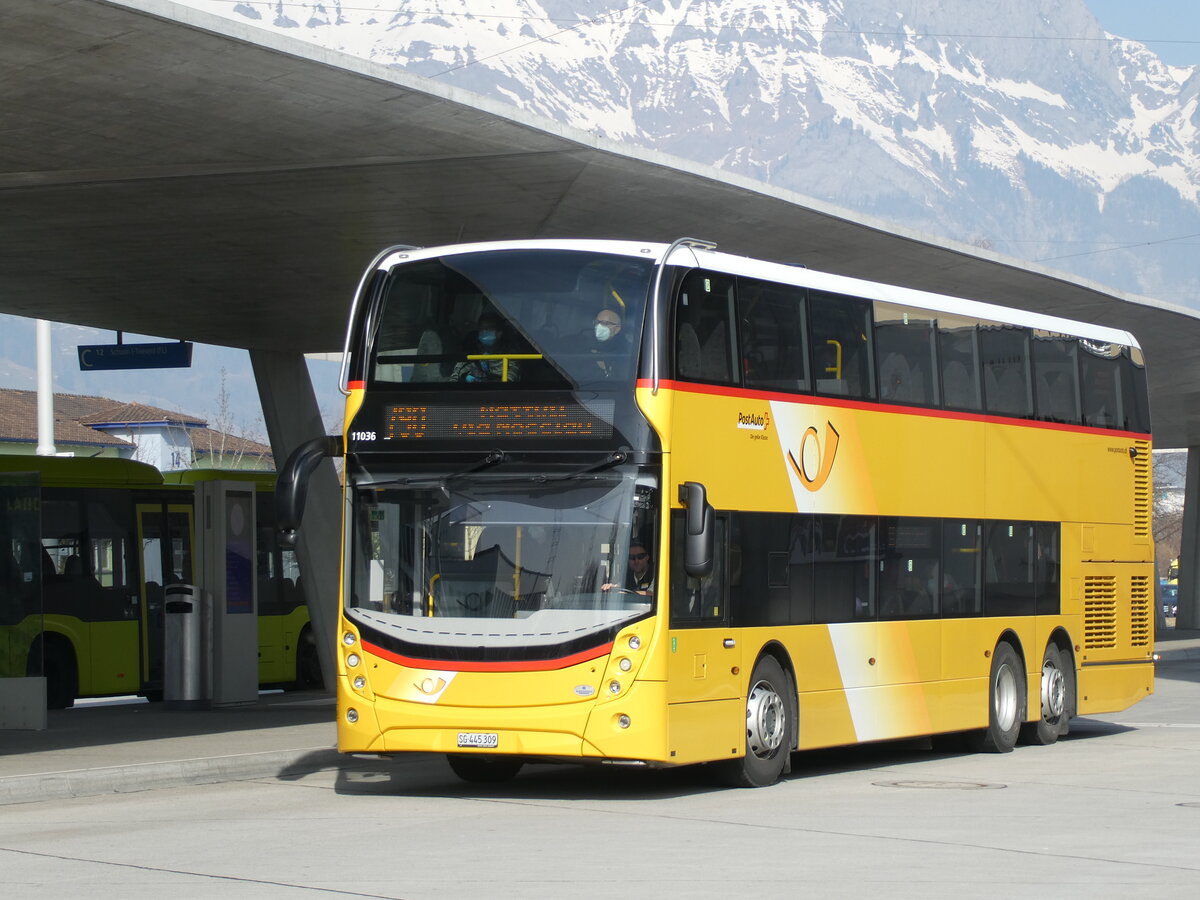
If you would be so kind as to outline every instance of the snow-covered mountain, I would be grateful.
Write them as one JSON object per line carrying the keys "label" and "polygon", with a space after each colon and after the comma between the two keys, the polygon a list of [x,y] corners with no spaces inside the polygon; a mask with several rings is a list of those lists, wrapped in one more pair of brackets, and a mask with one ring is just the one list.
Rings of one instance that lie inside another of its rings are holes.
{"label": "snow-covered mountain", "polygon": [[1200,306],[1200,268],[1194,248],[1200,240],[1200,67],[1168,67],[1144,46],[1105,34],[1082,0],[941,0],[459,0],[284,2],[187,0],[191,6],[456,85],[574,127],[720,167],[912,228],[1032,260],[1171,303]]}

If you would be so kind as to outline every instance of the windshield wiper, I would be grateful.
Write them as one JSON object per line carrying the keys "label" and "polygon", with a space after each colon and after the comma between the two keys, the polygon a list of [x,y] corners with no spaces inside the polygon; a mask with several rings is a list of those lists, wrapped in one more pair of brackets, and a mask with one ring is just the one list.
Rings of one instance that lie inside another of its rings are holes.
{"label": "windshield wiper", "polygon": [[534,480],[540,483],[571,480],[587,475],[601,472],[625,462],[629,457],[629,452],[623,448],[612,452],[602,460],[584,468],[568,473],[557,475],[537,476]]}
{"label": "windshield wiper", "polygon": [[460,471],[443,476],[405,479],[399,483],[409,486],[442,486],[480,471],[491,468],[506,461],[507,457],[503,450],[496,449],[488,452],[482,460]]}

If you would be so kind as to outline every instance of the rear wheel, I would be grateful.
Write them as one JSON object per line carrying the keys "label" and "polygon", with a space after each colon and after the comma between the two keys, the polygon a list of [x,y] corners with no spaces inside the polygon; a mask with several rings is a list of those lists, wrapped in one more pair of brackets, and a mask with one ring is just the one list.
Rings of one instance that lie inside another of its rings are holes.
{"label": "rear wheel", "polygon": [[[78,694],[78,671],[74,653],[70,646],[60,638],[45,641],[31,650],[29,660],[29,675],[43,674],[46,680],[46,704],[48,709],[64,709],[72,706]],[[36,671],[36,661],[41,652],[44,646],[44,654],[41,672]]]}
{"label": "rear wheel", "polygon": [[296,687],[300,689],[323,689],[324,685],[317,645],[310,626],[305,626],[297,645],[296,668]]}
{"label": "rear wheel", "polygon": [[760,787],[775,783],[784,771],[790,755],[795,735],[793,705],[789,697],[791,682],[778,661],[773,656],[763,656],[755,666],[750,681],[746,709],[746,741],[745,754],[741,759],[731,760],[724,764],[730,784],[742,787]]}
{"label": "rear wheel", "polygon": [[1001,642],[997,646],[993,655],[989,680],[989,723],[986,729],[972,735],[970,742],[972,749],[977,751],[1002,753],[1011,751],[1016,744],[1024,716],[1025,702],[1025,676],[1019,656],[1009,643]]}
{"label": "rear wheel", "polygon": [[1053,643],[1049,643],[1044,653],[1040,678],[1040,715],[1037,721],[1024,724],[1021,728],[1020,737],[1023,743],[1046,745],[1053,744],[1061,734],[1065,733],[1073,701],[1069,700],[1069,695],[1073,694],[1073,678],[1068,678],[1060,649]]}
{"label": "rear wheel", "polygon": [[456,775],[464,781],[475,783],[501,783],[513,779],[522,767],[524,761],[518,757],[477,754],[447,754],[448,763]]}

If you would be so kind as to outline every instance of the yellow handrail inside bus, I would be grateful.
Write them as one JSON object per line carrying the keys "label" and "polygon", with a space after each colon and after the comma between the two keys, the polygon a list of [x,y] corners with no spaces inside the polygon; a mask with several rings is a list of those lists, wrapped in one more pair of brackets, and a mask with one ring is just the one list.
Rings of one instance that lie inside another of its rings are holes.
{"label": "yellow handrail inside bus", "polygon": [[508,382],[508,369],[510,360],[535,360],[544,358],[542,354],[471,354],[467,356],[468,361],[491,360],[502,360],[502,382]]}
{"label": "yellow handrail inside bus", "polygon": [[435,582],[441,578],[440,573],[434,575],[430,578],[429,585],[429,591],[427,600],[428,604],[427,617],[434,618],[434,588]]}
{"label": "yellow handrail inside bus", "polygon": [[841,342],[833,339],[830,339],[825,342],[835,348],[835,365],[831,367],[827,367],[824,371],[828,374],[832,374],[836,380],[842,379],[842,347]]}

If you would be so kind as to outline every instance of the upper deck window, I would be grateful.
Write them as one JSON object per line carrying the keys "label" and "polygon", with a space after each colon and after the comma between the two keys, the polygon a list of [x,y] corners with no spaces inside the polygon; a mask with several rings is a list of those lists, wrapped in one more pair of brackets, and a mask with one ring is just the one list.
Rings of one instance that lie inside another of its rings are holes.
{"label": "upper deck window", "polygon": [[871,339],[872,303],[866,300],[812,290],[809,295],[809,308],[814,377],[817,393],[856,399],[873,399],[875,393]]}
{"label": "upper deck window", "polygon": [[511,386],[563,388],[633,380],[646,298],[653,270],[652,260],[581,251],[555,250],[498,250],[449,256],[395,266],[384,281],[371,341],[369,376],[372,386],[428,388],[431,383],[501,390]]}
{"label": "upper deck window", "polygon": [[675,311],[675,375],[682,380],[727,384],[737,383],[737,374],[733,364],[737,356],[733,324],[735,320],[735,280],[732,276],[695,269],[686,275],[680,288]]}

